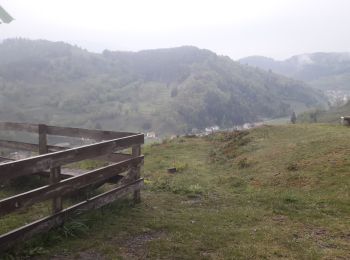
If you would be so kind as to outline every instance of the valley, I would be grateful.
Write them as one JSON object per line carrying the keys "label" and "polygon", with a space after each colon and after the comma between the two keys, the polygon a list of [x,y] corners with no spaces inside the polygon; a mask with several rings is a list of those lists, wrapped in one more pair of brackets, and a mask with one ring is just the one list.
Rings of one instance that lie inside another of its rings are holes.
{"label": "valley", "polygon": [[275,118],[289,116],[294,110],[300,112],[317,107],[323,108],[327,106],[327,100],[321,92],[308,87],[305,83],[258,69],[241,65],[226,56],[220,56],[210,51],[188,46],[183,47],[135,52],[119,52],[105,51],[101,54],[91,53],[75,46],[60,42],[34,41],[23,39],[9,39],[0,44],[0,116],[2,121],[39,122],[54,125],[123,131],[155,132],[161,136],[190,133],[194,128],[202,130],[206,127],[217,125],[222,128],[228,128],[246,123],[260,121],[266,118]]}

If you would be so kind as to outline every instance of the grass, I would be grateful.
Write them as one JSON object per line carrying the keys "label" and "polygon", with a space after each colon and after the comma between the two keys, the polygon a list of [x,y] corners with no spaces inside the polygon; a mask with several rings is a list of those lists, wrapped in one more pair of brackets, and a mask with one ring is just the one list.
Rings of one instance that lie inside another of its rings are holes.
{"label": "grass", "polygon": [[347,102],[345,105],[332,107],[327,110],[315,110],[307,111],[298,115],[298,119],[297,117],[298,122],[308,123],[312,123],[316,121],[320,123],[337,124],[341,124],[341,122],[340,118],[343,116],[349,116],[350,114],[350,102]]}
{"label": "grass", "polygon": [[[6,255],[19,257],[32,256],[41,259],[94,259],[98,258],[115,259],[286,259],[350,259],[350,200],[349,195],[350,173],[350,143],[346,141],[350,135],[350,131],[347,127],[314,124],[310,125],[302,125],[267,126],[251,130],[245,134],[231,133],[222,133],[204,138],[179,138],[158,144],[144,146],[145,162],[143,175],[145,179],[145,189],[142,193],[142,203],[131,207],[130,200],[122,201],[84,215],[69,222],[62,228],[37,237],[16,251]],[[166,169],[175,166],[182,170],[175,174],[168,174]]]}

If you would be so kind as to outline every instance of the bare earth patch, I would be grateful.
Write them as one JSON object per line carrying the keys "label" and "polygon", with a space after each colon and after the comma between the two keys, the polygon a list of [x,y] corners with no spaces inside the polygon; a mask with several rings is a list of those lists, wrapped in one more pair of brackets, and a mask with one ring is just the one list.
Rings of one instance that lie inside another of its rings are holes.
{"label": "bare earth patch", "polygon": [[73,255],[57,255],[49,258],[52,260],[75,260],[79,259],[90,260],[105,260],[106,258],[102,255],[99,253],[92,250],[88,250],[86,251],[82,251],[77,253]]}
{"label": "bare earth patch", "polygon": [[166,237],[166,236],[165,232],[161,231],[149,231],[151,232],[146,232],[133,237],[126,241],[122,247],[120,247],[121,256],[125,259],[146,259],[148,255],[149,251],[147,247],[148,242],[160,239]]}
{"label": "bare earth patch", "polygon": [[274,221],[282,223],[288,220],[288,217],[283,215],[279,215],[275,216],[271,219]]}

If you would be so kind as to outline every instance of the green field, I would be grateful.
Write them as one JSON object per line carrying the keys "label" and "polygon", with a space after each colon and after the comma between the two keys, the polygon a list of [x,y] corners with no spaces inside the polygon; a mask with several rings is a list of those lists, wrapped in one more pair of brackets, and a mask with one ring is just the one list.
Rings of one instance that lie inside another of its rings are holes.
{"label": "green field", "polygon": [[[142,203],[134,206],[127,200],[84,215],[67,223],[64,227],[41,236],[19,247],[19,249],[6,255],[6,257],[32,257],[36,259],[301,259],[350,259],[350,198],[349,194],[350,180],[350,129],[346,127],[316,124],[302,125],[265,126],[242,133],[221,133],[203,138],[179,138],[158,144],[144,146],[145,162],[144,169],[145,189],[142,193]],[[179,171],[175,174],[168,174],[166,169],[175,165]],[[0,219],[1,228],[8,220]]]}
{"label": "green field", "polygon": [[341,123],[340,117],[344,116],[349,116],[350,114],[350,102],[347,102],[345,105],[336,107],[332,107],[328,110],[314,110],[308,111],[299,115],[298,117],[298,121],[300,122],[307,123],[312,123],[316,121],[320,123],[339,124]]}

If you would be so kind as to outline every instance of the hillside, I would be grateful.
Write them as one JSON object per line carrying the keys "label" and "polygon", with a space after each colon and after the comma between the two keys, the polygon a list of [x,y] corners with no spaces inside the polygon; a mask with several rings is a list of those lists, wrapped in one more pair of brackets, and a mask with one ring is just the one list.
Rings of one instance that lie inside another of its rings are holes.
{"label": "hillside", "polygon": [[51,124],[133,131],[155,131],[159,133],[183,133],[195,128],[201,129],[209,125],[230,126],[246,122],[289,115],[292,109],[304,109],[321,105],[325,102],[322,95],[297,81],[258,69],[242,66],[227,57],[217,55],[213,52],[192,47],[184,47],[133,52],[119,52],[105,51],[101,54],[91,53],[75,46],[59,42],[35,41],[20,39],[5,40],[0,46],[0,120],[43,122]]}
{"label": "hillside", "polygon": [[242,64],[245,64],[263,69],[266,71],[272,71],[295,79],[304,81],[316,88],[325,91],[333,102],[337,102],[336,98],[341,99],[344,95],[348,96],[350,93],[350,53],[312,53],[308,54],[297,55],[285,60],[280,61],[261,56],[253,56],[244,58],[238,61]]}
{"label": "hillside", "polygon": [[350,53],[311,53],[309,54],[305,54],[297,55],[285,60],[280,61],[270,58],[262,56],[254,56],[243,58],[238,61],[242,64],[247,64],[252,66],[256,66],[265,70],[272,70],[277,73],[292,77],[300,80],[309,81],[316,80],[334,75],[337,75],[350,72]]}
{"label": "hillside", "polygon": [[[347,127],[312,124],[301,125],[267,126],[240,133],[220,133],[204,138],[180,138],[144,147],[145,161],[144,169],[145,189],[142,194],[143,202],[132,208],[125,202],[92,212],[70,222],[63,227],[30,241],[9,255],[21,257],[31,256],[36,259],[254,259],[350,259],[350,199],[349,194],[350,176],[349,143],[343,141],[350,135]],[[1,232],[30,220],[30,214],[23,213],[0,220]],[[47,210],[47,205],[33,208],[32,215],[33,219]],[[179,172],[175,174],[166,174],[166,169],[173,166],[174,160]]]}
{"label": "hillside", "polygon": [[316,121],[320,123],[324,123],[339,124],[341,123],[341,119],[339,119],[343,116],[350,116],[350,102],[347,102],[347,103],[341,106],[331,107],[330,109],[326,110],[313,110],[307,111],[298,115],[298,122],[305,123],[313,123]]}

